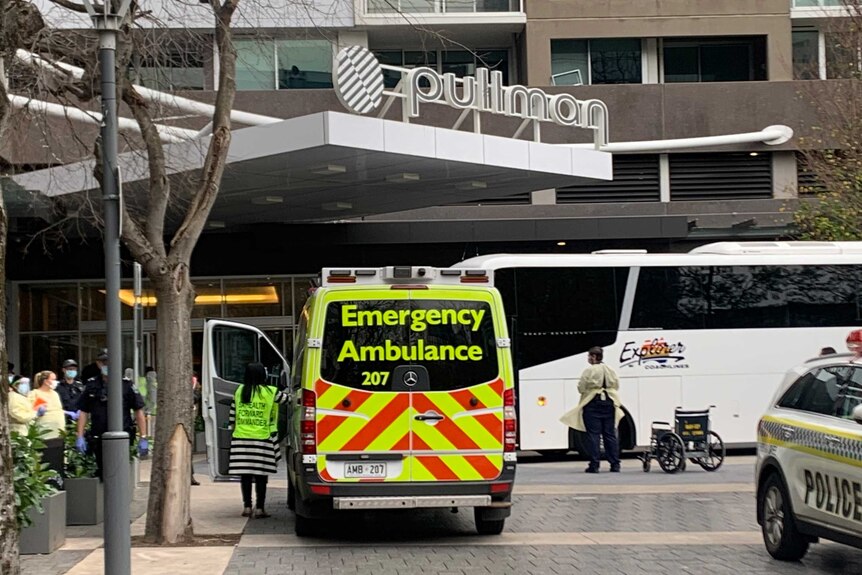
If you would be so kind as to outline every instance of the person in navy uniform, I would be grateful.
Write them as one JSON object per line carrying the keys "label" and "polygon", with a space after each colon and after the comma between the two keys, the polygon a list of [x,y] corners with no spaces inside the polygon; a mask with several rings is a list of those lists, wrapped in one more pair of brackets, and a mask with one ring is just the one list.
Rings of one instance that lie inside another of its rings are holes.
{"label": "person in navy uniform", "polygon": [[75,359],[66,359],[62,365],[62,377],[59,382],[56,391],[60,397],[64,413],[68,421],[78,419],[78,400],[83,391],[84,387],[83,383],[78,377],[78,365]]}
{"label": "person in navy uniform", "polygon": [[[97,357],[96,362],[100,369],[99,375],[92,377],[85,382],[83,391],[79,399],[77,407],[80,413],[77,426],[76,448],[83,453],[90,451],[95,455],[97,466],[97,477],[102,478],[103,467],[101,437],[108,429],[108,352],[104,349]],[[144,413],[145,402],[129,379],[122,379],[123,400],[123,428],[129,435],[130,443],[133,447],[137,439],[138,452],[142,456],[147,455],[149,448],[146,436],[146,421]],[[85,433],[88,420],[91,425],[89,431]],[[140,438],[136,439],[139,431]]]}

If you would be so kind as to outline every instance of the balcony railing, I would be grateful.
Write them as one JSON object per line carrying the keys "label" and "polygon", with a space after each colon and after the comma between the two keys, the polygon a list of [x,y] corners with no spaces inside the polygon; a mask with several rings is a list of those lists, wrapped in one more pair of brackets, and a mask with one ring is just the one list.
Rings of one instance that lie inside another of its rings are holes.
{"label": "balcony railing", "polygon": [[372,15],[385,14],[396,14],[400,13],[413,14],[482,13],[499,13],[522,12],[522,0],[366,0],[366,14]]}

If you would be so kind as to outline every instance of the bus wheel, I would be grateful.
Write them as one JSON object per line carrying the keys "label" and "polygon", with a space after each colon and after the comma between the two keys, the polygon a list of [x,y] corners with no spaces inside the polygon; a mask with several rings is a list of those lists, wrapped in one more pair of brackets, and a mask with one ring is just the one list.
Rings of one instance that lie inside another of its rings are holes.
{"label": "bus wheel", "polygon": [[570,428],[569,431],[569,438],[570,450],[577,452],[581,458],[589,459],[590,449],[589,451],[588,437],[586,433]]}

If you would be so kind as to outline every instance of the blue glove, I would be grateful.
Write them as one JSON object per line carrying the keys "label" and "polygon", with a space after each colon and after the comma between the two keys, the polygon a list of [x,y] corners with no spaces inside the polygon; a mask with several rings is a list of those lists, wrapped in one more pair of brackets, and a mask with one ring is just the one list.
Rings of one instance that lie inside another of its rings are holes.
{"label": "blue glove", "polygon": [[64,411],[64,414],[68,417],[73,421],[77,421],[79,417],[79,412],[77,411]]}
{"label": "blue glove", "polygon": [[139,456],[143,457],[147,456],[149,451],[148,442],[147,438],[141,438],[139,441],[138,448]]}
{"label": "blue glove", "polygon": [[38,417],[42,417],[46,412],[46,406],[43,405],[38,407],[36,412],[37,416]]}
{"label": "blue glove", "polygon": [[87,449],[87,443],[84,437],[82,436],[76,438],[75,445],[77,450],[82,454],[86,453]]}

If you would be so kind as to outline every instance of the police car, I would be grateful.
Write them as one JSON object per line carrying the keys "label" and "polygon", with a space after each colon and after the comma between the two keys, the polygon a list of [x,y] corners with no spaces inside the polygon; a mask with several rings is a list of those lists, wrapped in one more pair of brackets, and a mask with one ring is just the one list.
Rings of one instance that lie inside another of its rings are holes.
{"label": "police car", "polygon": [[847,342],[850,353],[830,355],[813,359],[789,372],[770,407],[759,422],[756,471],[757,485],[757,516],[767,551],[776,559],[793,561],[803,558],[811,544],[822,538],[862,548],[862,329],[849,334]]}

